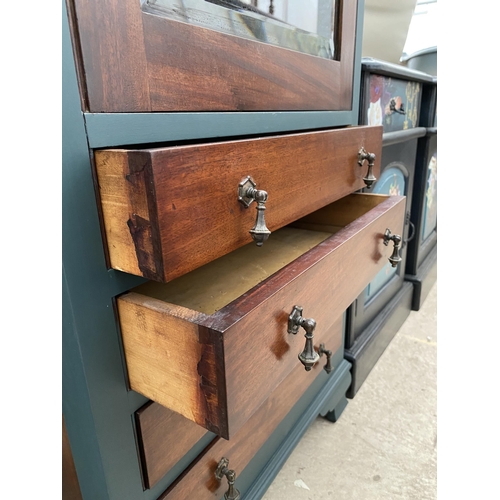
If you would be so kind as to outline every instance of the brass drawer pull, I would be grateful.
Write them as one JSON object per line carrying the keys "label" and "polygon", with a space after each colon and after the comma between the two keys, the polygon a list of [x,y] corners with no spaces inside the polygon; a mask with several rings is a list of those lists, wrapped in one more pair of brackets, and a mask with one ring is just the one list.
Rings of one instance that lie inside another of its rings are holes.
{"label": "brass drawer pull", "polygon": [[394,246],[393,253],[388,259],[393,267],[396,267],[402,259],[399,254],[399,251],[401,247],[401,243],[402,239],[400,235],[395,234],[391,234],[390,229],[386,229],[384,236],[384,240],[383,242],[385,246],[388,246],[389,242],[393,240]]}
{"label": "brass drawer pull", "polygon": [[288,333],[297,334],[300,327],[304,328],[306,341],[304,349],[298,356],[299,359],[304,366],[306,371],[310,371],[314,365],[314,364],[318,362],[320,355],[314,350],[313,341],[313,332],[316,326],[316,321],[310,318],[308,319],[302,317],[303,308],[295,305],[288,319]]}
{"label": "brass drawer pull", "polygon": [[376,156],[374,153],[368,153],[363,146],[358,153],[358,163],[361,168],[365,159],[368,163],[368,170],[367,174],[363,179],[363,180],[369,189],[376,180],[376,178],[373,174],[373,169]]}
{"label": "brass drawer pull", "polygon": [[229,483],[228,489],[224,496],[224,500],[240,500],[241,496],[238,490],[234,486],[235,481],[236,477],[235,471],[228,469],[229,460],[224,457],[219,461],[217,468],[215,472],[215,476],[220,482],[225,475]]}
{"label": "brass drawer pull", "polygon": [[265,205],[268,197],[268,192],[261,190],[257,190],[255,181],[249,176],[248,176],[240,182],[238,188],[238,201],[247,209],[253,201],[257,201],[257,214],[255,226],[249,231],[253,239],[260,248],[267,239],[271,233],[266,226],[264,214],[266,207]]}
{"label": "brass drawer pull", "polygon": [[330,350],[326,350],[324,344],[322,344],[324,343],[320,344],[318,352],[320,357],[322,357],[324,353],[326,356],[327,362],[325,366],[324,365],[324,369],[329,375],[333,369],[333,367],[331,364],[332,351]]}

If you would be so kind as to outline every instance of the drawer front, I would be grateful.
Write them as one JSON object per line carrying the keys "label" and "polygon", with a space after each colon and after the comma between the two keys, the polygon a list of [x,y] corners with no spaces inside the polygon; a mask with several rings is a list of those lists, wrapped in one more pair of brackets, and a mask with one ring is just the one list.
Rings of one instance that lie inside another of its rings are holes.
{"label": "drawer front", "polygon": [[143,479],[146,488],[151,488],[187,454],[205,435],[211,435],[204,428],[176,413],[154,402],[149,402],[135,413],[135,418],[138,444],[140,453]]}
{"label": "drawer front", "polygon": [[[303,317],[316,320],[315,336],[332,328],[332,319],[341,315],[384,265],[392,252],[392,244],[385,246],[383,240],[386,229],[400,235],[403,228],[405,197],[358,194],[353,194],[298,221],[297,226],[306,227],[309,231],[328,228],[332,223],[343,228],[211,315],[173,302],[176,297],[166,295],[165,290],[181,291],[186,280],[196,292],[205,293],[204,279],[198,279],[208,266],[169,284],[148,283],[119,298],[117,304],[130,384],[132,389],[190,419],[209,430],[228,439],[241,427],[285,377],[301,362],[297,358],[305,347],[304,330],[295,335],[288,333],[288,319],[295,305],[303,307]],[[229,273],[238,276],[246,273],[245,268]],[[220,262],[212,263],[216,274],[220,269]],[[226,283],[225,274],[221,273],[222,283]]]}
{"label": "drawer front", "polygon": [[[230,467],[240,473],[291,409],[318,376],[331,376],[333,372],[327,375],[324,369],[326,362],[324,355],[310,373],[296,366],[280,385],[240,430],[230,442],[217,437],[169,489],[162,497],[169,500],[190,498],[187,492],[196,492],[195,499],[214,498],[218,493],[220,497],[228,483],[224,480],[222,484],[215,480],[214,474],[216,463],[223,456],[230,459]],[[204,432],[202,428],[154,402],[136,415],[138,426],[138,434],[143,460],[143,473],[150,488],[166,474],[179,458],[187,453]],[[342,318],[333,321],[329,331],[318,337],[315,343],[315,351],[322,342],[334,354],[343,348],[342,339]]]}
{"label": "drawer front", "polygon": [[361,123],[369,125],[382,125],[384,133],[411,129],[419,126],[420,108],[422,96],[422,83],[373,73],[364,73],[363,80],[363,101],[361,117]]}
{"label": "drawer front", "polygon": [[253,241],[250,231],[257,222],[257,202],[246,208],[238,200],[238,185],[249,175],[256,182],[256,189],[268,192],[264,215],[267,227],[271,232],[365,186],[363,179],[368,169],[366,160],[361,167],[358,163],[358,153],[362,147],[376,155],[374,173],[377,178],[380,163],[382,127],[356,127],[350,128],[266,138],[145,150],[98,150],[95,155],[100,198],[110,263],[112,268],[161,282],[167,282]]}

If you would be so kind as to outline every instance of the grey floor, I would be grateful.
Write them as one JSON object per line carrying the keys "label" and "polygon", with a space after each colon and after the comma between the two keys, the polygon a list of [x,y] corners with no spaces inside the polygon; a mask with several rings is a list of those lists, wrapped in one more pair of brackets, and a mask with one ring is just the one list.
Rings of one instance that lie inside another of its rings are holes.
{"label": "grey floor", "polygon": [[355,397],[348,405],[338,422],[333,424],[321,418],[317,419],[307,431],[268,490],[262,500],[355,500],[436,500],[437,476],[436,360],[437,356],[437,285],[434,285],[419,312],[412,312],[380,359]]}

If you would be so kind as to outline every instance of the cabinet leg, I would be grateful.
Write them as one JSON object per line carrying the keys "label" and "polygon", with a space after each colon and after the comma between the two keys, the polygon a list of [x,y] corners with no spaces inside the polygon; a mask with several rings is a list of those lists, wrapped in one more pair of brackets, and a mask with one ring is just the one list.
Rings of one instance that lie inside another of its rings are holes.
{"label": "cabinet leg", "polygon": [[332,422],[336,422],[340,417],[342,413],[346,407],[348,403],[347,397],[343,396],[332,411],[328,412],[323,417]]}

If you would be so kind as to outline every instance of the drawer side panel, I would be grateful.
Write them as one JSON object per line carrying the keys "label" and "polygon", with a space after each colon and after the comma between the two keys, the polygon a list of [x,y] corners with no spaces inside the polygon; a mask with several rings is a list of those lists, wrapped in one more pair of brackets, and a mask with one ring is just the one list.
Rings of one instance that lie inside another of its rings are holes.
{"label": "drawer side panel", "polygon": [[157,226],[157,216],[154,186],[151,177],[151,162],[150,155],[138,151],[130,152],[115,150],[111,151],[99,151],[95,152],[97,178],[110,265],[114,269],[155,280],[162,279],[163,273],[160,242]]}
{"label": "drawer side panel", "polygon": [[134,293],[130,293],[117,300],[117,305],[130,385],[132,389],[180,414],[219,435],[227,437],[227,426],[223,353],[222,340],[218,334],[198,325],[196,321],[201,315],[185,309],[160,303],[161,307],[155,307],[155,301]]}

